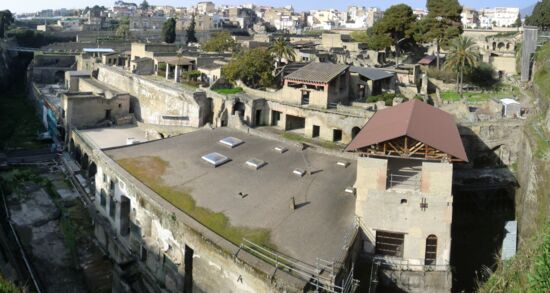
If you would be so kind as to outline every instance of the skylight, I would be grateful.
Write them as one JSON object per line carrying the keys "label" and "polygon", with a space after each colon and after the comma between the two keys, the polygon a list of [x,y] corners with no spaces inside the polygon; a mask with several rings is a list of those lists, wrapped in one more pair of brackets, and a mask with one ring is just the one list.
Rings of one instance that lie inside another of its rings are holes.
{"label": "skylight", "polygon": [[224,145],[229,147],[230,148],[234,148],[242,144],[243,142],[243,141],[237,138],[233,137],[228,137],[221,139],[219,142]]}
{"label": "skylight", "polygon": [[261,168],[265,165],[266,165],[266,162],[262,160],[254,158],[251,159],[246,162],[246,164],[247,166],[252,168],[256,170],[257,170]]}
{"label": "skylight", "polygon": [[306,174],[306,171],[302,169],[294,169],[293,172],[293,174],[297,176],[302,177]]}
{"label": "skylight", "polygon": [[346,161],[338,161],[337,164],[339,166],[346,168],[348,167],[350,163]]}
{"label": "skylight", "polygon": [[217,167],[231,160],[228,157],[218,153],[214,152],[203,156],[201,157],[202,159],[215,167]]}
{"label": "skylight", "polygon": [[287,148],[283,146],[277,146],[273,149],[280,153],[284,153],[289,150],[287,149],[289,148]]}

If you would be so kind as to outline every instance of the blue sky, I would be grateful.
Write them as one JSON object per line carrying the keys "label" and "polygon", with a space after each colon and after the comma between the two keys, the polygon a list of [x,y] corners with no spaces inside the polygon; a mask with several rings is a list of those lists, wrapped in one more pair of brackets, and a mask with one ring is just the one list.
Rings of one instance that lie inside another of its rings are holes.
{"label": "blue sky", "polygon": [[[298,10],[304,10],[326,8],[331,8],[344,9],[350,5],[372,6],[377,7],[384,8],[397,3],[405,3],[414,8],[418,8],[425,7],[426,0],[370,0],[365,1],[347,0],[342,1],[326,0],[303,0],[299,1],[285,0],[231,0],[219,1],[213,0],[217,4],[235,4],[254,3],[260,5],[282,6],[292,4]],[[69,1],[65,0],[0,0],[0,10],[7,9],[17,12],[31,12],[39,10],[51,8],[55,9],[60,8],[82,8],[88,6],[92,6],[96,4],[103,5],[110,7],[114,4],[115,0],[73,0]],[[522,1],[516,0],[462,0],[460,3],[468,7],[477,8],[497,6],[504,7],[515,7],[524,8],[536,2],[536,0],[526,0]],[[150,4],[159,5],[186,6],[192,6],[199,1],[179,0],[148,0]],[[142,0],[125,0],[128,2],[133,2],[140,3]]]}

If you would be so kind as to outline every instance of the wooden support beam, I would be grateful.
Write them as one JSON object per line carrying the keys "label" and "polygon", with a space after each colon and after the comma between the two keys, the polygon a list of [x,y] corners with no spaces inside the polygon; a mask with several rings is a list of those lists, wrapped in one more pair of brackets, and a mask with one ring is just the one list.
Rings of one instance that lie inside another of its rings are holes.
{"label": "wooden support beam", "polygon": [[421,145],[416,144],[418,145],[412,148],[414,149],[412,149],[410,154],[409,155],[411,156],[415,154],[421,149],[425,146],[423,145],[425,144],[419,143]]}
{"label": "wooden support beam", "polygon": [[395,151],[399,153],[399,149],[392,144],[391,142],[387,142],[389,146],[393,148]]}

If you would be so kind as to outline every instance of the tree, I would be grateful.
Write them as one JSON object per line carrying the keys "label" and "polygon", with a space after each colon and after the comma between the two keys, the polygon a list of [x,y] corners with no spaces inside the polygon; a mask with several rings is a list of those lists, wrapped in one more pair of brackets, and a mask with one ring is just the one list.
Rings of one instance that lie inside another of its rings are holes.
{"label": "tree", "polygon": [[481,62],[474,68],[469,72],[468,77],[469,82],[484,88],[489,88],[499,81],[495,77],[495,69],[491,64],[487,63]]}
{"label": "tree", "polygon": [[174,43],[176,39],[176,22],[174,18],[170,18],[163,24],[162,33],[162,39],[167,43]]}
{"label": "tree", "polygon": [[452,41],[449,47],[449,51],[445,65],[446,68],[454,71],[457,75],[457,90],[460,94],[462,98],[463,95],[463,85],[464,75],[465,71],[470,70],[476,67],[478,63],[479,55],[477,49],[476,44],[471,38],[459,36],[459,37],[453,40]]}
{"label": "tree", "polygon": [[373,50],[384,50],[392,46],[392,38],[382,30],[380,26],[375,25],[367,30],[366,35],[367,43],[369,48]]}
{"label": "tree", "polygon": [[456,38],[462,34],[462,24],[461,19],[462,7],[457,0],[427,0],[428,15],[418,23],[415,35],[415,39],[420,42],[436,42],[436,49],[437,53],[436,57],[437,63],[437,68],[440,69],[440,56],[441,46],[445,47],[449,45],[450,41]]}
{"label": "tree", "polygon": [[277,58],[277,64],[280,65],[283,58],[285,58],[289,61],[294,61],[296,56],[295,50],[294,49],[285,38],[281,37],[278,38],[278,39],[274,41],[270,48],[270,50]]}
{"label": "tree", "polygon": [[223,74],[227,80],[233,82],[240,80],[248,86],[253,88],[268,87],[273,84],[273,78],[272,74],[273,68],[274,58],[270,51],[264,48],[256,48],[237,54],[223,69]]}
{"label": "tree", "polygon": [[376,22],[372,28],[367,31],[367,43],[371,49],[379,50],[387,48],[393,44],[395,46],[396,54],[396,64],[399,53],[399,44],[404,41],[413,41],[413,34],[416,23],[416,18],[411,7],[405,4],[401,4],[392,6],[386,10],[382,19]]}
{"label": "tree", "polygon": [[544,30],[550,28],[550,13],[548,13],[550,10],[550,0],[542,0],[536,4],[535,8],[530,16],[526,18],[525,22],[527,25],[540,27]]}
{"label": "tree", "polygon": [[513,23],[513,27],[521,27],[522,25],[521,14],[518,14],[518,16],[514,24]]}
{"label": "tree", "polygon": [[192,43],[197,43],[198,41],[196,37],[195,30],[196,23],[195,20],[195,16],[193,13],[192,18],[189,26],[186,30],[186,42],[187,44]]}
{"label": "tree", "polygon": [[350,36],[353,40],[360,43],[367,43],[368,41],[368,36],[367,31],[353,31]]}
{"label": "tree", "polygon": [[140,9],[146,11],[144,10],[148,10],[150,6],[148,2],[146,1],[148,0],[143,0],[143,1],[140,5]]}
{"label": "tree", "polygon": [[221,52],[231,51],[235,50],[236,44],[230,33],[225,31],[213,33],[211,38],[207,42],[202,45],[203,50],[210,52],[218,52],[223,53]]}
{"label": "tree", "polygon": [[121,19],[116,30],[116,35],[125,39],[126,40],[130,38],[130,22],[128,17]]}
{"label": "tree", "polygon": [[3,39],[5,34],[5,32],[10,25],[14,22],[14,19],[12,13],[8,10],[3,10],[5,11],[0,11],[0,39]]}

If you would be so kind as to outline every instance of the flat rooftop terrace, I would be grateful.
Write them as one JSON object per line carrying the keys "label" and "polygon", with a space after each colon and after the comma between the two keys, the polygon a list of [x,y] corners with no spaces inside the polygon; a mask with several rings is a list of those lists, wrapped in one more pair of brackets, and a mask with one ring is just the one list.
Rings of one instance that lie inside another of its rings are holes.
{"label": "flat rooftop terrace", "polygon": [[[355,196],[345,192],[346,188],[354,185],[356,176],[356,163],[350,160],[347,168],[337,164],[342,158],[320,154],[309,149],[303,151],[296,146],[262,138],[225,128],[204,129],[170,138],[107,150],[106,154],[137,178],[170,202],[222,236],[238,244],[242,237],[253,239],[267,230],[266,244],[273,246],[282,253],[314,265],[317,258],[336,261],[344,253],[343,248],[354,229]],[[218,153],[229,158],[230,161],[215,167],[201,158],[210,153]],[[226,137],[232,137],[242,140],[242,144],[232,148],[219,142]],[[229,229],[219,230],[216,221],[210,222],[210,218],[226,217]],[[249,159],[258,159],[266,163],[262,168],[256,169],[246,164]],[[310,171],[301,177],[292,172],[297,169]],[[285,153],[276,152],[275,147],[283,147],[288,149]],[[296,210],[290,209],[292,196],[295,200]],[[190,205],[189,196],[194,203]]]}
{"label": "flat rooftop terrace", "polygon": [[127,139],[133,139],[138,142],[146,142],[149,140],[146,135],[146,131],[139,127],[135,125],[126,125],[122,126],[117,126],[113,127],[79,130],[80,134],[86,139],[92,142],[97,146],[102,149],[123,146],[127,146]]}
{"label": "flat rooftop terrace", "polygon": [[94,78],[88,77],[84,77],[86,78],[82,78],[80,82],[88,83],[89,85],[93,87],[99,92],[104,92],[108,91],[115,95],[124,94],[128,94],[106,83],[100,81]]}

